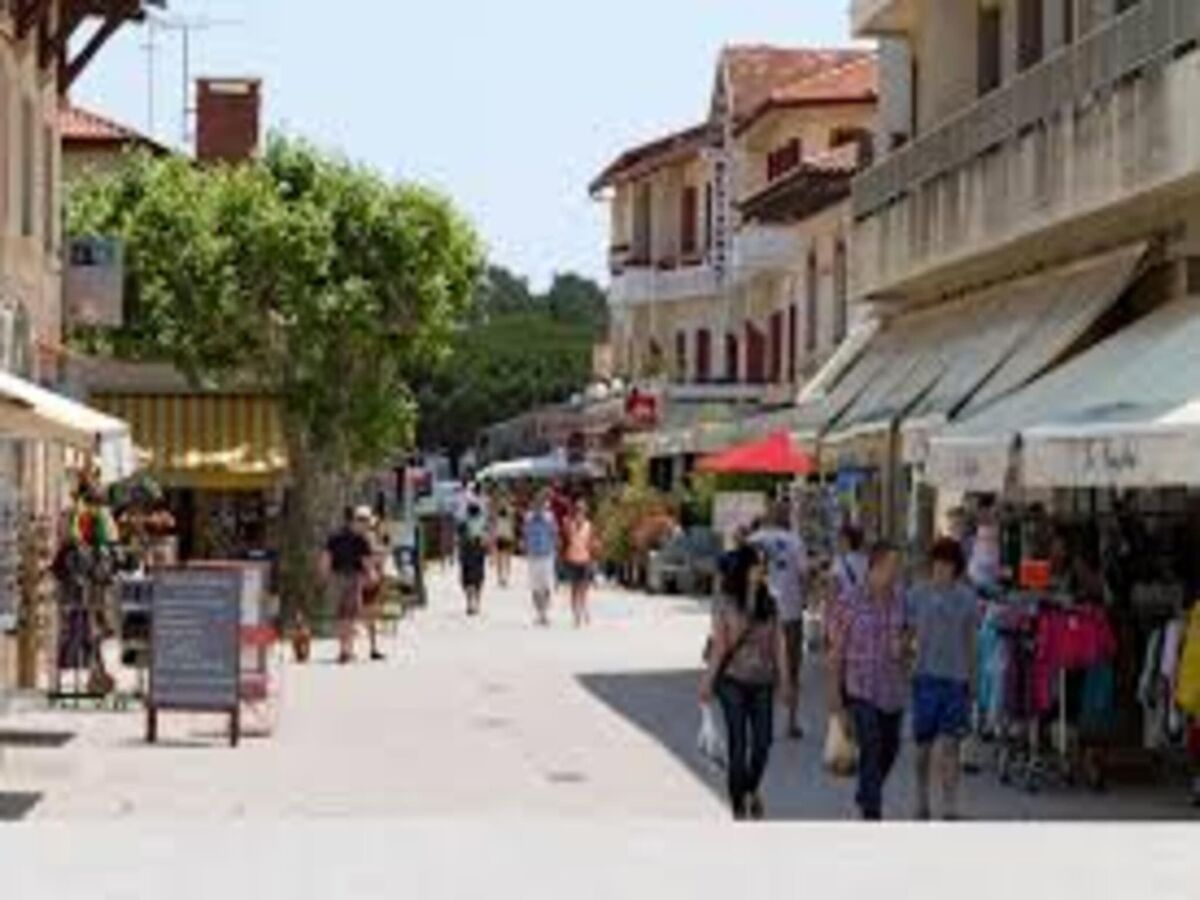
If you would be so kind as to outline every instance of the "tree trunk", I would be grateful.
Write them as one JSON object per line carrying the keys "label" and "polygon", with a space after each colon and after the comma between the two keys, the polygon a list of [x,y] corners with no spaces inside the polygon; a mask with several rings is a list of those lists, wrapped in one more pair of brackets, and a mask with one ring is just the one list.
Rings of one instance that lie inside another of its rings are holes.
{"label": "tree trunk", "polygon": [[326,613],[323,586],[317,575],[317,564],[327,531],[334,525],[338,513],[333,482],[320,455],[312,450],[302,427],[298,423],[287,421],[285,427],[289,451],[290,484],[283,528],[281,554],[281,606],[286,622],[294,622],[298,612],[310,623],[316,623]]}

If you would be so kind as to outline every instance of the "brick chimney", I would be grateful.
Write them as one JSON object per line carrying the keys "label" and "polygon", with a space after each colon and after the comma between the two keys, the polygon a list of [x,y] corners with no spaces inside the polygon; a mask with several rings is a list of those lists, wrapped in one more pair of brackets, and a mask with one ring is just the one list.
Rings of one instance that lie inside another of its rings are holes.
{"label": "brick chimney", "polygon": [[203,162],[241,162],[253,158],[258,152],[260,135],[261,83],[258,79],[232,78],[207,78],[197,80],[197,158]]}

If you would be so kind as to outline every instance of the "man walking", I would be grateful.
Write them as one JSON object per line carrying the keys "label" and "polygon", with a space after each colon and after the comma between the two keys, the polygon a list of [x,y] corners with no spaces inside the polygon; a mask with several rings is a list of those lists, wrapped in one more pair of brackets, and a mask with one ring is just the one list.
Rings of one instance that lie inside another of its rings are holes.
{"label": "man walking", "polygon": [[790,507],[781,501],[775,507],[769,523],[752,533],[748,541],[764,553],[768,562],[768,589],[776,604],[786,647],[786,684],[789,689],[784,692],[787,702],[787,735],[796,741],[804,735],[799,722],[799,698],[800,676],[804,647],[804,626],[805,586],[808,570],[807,551],[803,541],[790,527]]}
{"label": "man walking", "polygon": [[338,634],[340,649],[338,661],[345,665],[353,660],[356,623],[361,613],[364,584],[368,575],[373,551],[366,535],[371,523],[371,510],[364,508],[353,510],[347,506],[342,527],[330,536],[321,555],[320,568],[332,591],[338,623]]}
{"label": "man walking", "polygon": [[537,624],[544,626],[549,625],[548,611],[555,581],[556,554],[559,540],[558,527],[554,516],[550,510],[546,495],[542,493],[538,497],[534,507],[526,516],[523,531],[523,539]]}

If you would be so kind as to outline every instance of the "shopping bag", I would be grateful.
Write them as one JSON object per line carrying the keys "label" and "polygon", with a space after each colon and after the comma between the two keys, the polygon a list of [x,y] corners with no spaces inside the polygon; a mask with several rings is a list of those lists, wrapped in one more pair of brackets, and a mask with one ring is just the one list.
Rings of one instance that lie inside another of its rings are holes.
{"label": "shopping bag", "polygon": [[727,750],[724,739],[719,728],[714,708],[711,704],[703,704],[701,708],[701,720],[697,740],[697,748],[701,756],[714,767],[723,769],[727,761]]}
{"label": "shopping bag", "polygon": [[1200,601],[1193,608],[1189,618],[1177,675],[1176,694],[1176,705],[1185,712],[1195,717],[1200,715]]}
{"label": "shopping bag", "polygon": [[823,761],[827,770],[838,777],[850,777],[856,772],[858,758],[858,748],[850,734],[844,716],[835,714],[830,717],[823,754]]}

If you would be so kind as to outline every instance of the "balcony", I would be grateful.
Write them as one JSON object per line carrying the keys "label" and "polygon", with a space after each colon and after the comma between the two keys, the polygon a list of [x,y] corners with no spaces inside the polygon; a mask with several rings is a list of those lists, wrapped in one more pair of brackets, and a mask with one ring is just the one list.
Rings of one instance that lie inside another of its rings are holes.
{"label": "balcony", "polygon": [[712,267],[706,263],[669,268],[666,263],[651,264],[627,262],[619,271],[614,271],[610,286],[610,301],[616,304],[635,305],[645,303],[675,301],[716,296],[718,289],[716,276]]}
{"label": "balcony", "polygon": [[876,36],[910,31],[912,21],[914,0],[851,0],[851,16],[852,30],[857,37]]}
{"label": "balcony", "polygon": [[759,403],[781,390],[765,384],[733,383],[715,383],[704,383],[671,384],[667,388],[668,399],[675,402],[698,403]]}
{"label": "balcony", "polygon": [[854,185],[856,295],[885,297],[952,288],[960,281],[997,278],[1016,252],[1029,267],[1082,251],[1096,242],[1098,228],[1112,242],[1144,235],[1169,200],[1200,190],[1200,132],[1194,98],[1200,95],[1200,54],[1194,52],[1200,33],[1200,4],[1193,0],[1145,0],[1029,70],[858,177]]}

